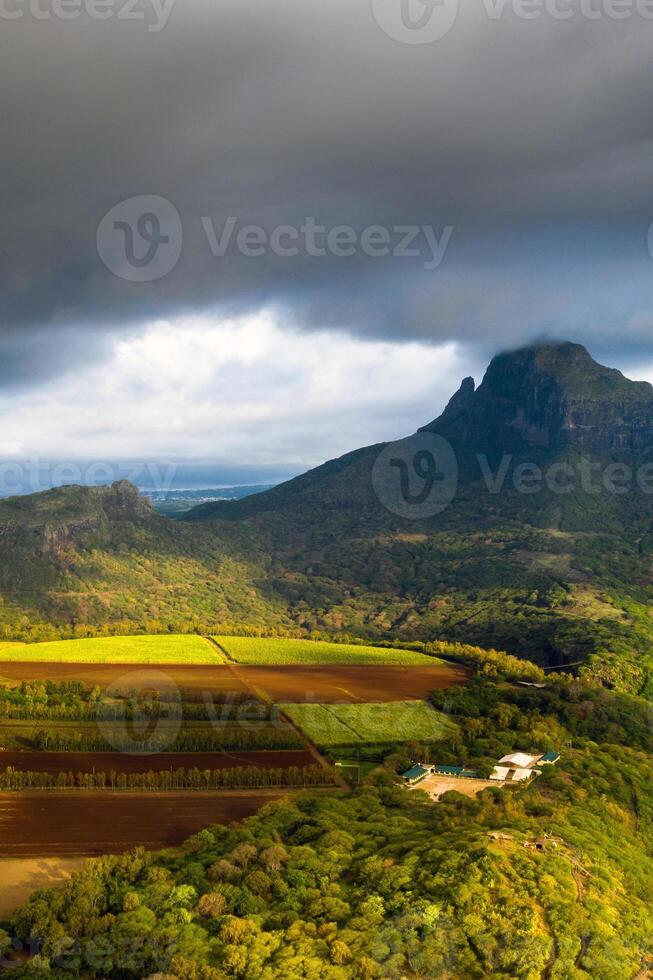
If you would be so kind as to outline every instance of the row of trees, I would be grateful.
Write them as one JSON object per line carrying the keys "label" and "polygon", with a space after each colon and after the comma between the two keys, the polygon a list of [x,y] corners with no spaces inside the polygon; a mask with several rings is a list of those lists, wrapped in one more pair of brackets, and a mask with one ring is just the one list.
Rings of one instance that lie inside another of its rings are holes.
{"label": "row of trees", "polygon": [[315,764],[306,767],[270,768],[246,767],[206,770],[196,768],[128,773],[112,770],[108,772],[68,772],[52,773],[21,770],[10,767],[0,772],[0,791],[17,791],[38,789],[55,790],[77,789],[82,790],[128,790],[151,791],[279,788],[327,786],[335,784],[335,773],[331,770]]}
{"label": "row of trees", "polygon": [[[305,745],[298,735],[287,726],[278,728],[262,725],[257,727],[234,726],[215,730],[201,731],[186,730],[180,733],[170,745],[164,734],[147,739],[148,752],[208,752],[286,750],[301,749]],[[94,735],[82,732],[41,729],[30,740],[32,747],[37,751],[70,752],[134,751],[135,746],[134,739],[125,736],[121,739],[118,735],[109,742],[100,734]]]}
{"label": "row of trees", "polygon": [[119,695],[104,692],[97,686],[91,688],[79,681],[61,682],[24,681],[18,685],[0,684],[0,720],[89,721],[99,718],[109,721],[142,716],[160,717],[161,715],[195,721],[268,721],[274,713],[273,706],[244,693],[234,692],[211,692],[207,700],[188,701],[177,698],[166,700],[165,691],[155,697],[147,698],[124,692]]}

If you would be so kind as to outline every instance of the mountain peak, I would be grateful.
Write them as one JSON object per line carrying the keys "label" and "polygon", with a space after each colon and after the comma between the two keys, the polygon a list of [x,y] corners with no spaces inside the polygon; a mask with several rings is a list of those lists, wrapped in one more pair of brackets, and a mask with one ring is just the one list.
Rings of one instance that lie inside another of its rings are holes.
{"label": "mountain peak", "polygon": [[601,396],[622,395],[626,393],[632,396],[638,392],[653,395],[653,390],[648,384],[628,381],[618,369],[606,367],[595,361],[584,346],[569,342],[541,343],[498,354],[492,359],[485,376],[483,384],[494,385],[498,379],[507,379],[510,383],[521,380],[532,384],[536,378],[548,379],[564,389],[587,395]]}
{"label": "mountain peak", "polygon": [[555,451],[566,447],[608,455],[639,451],[653,445],[653,387],[646,382],[631,382],[620,371],[598,364],[583,345],[565,341],[540,343],[499,354],[492,359],[481,384],[476,390],[467,378],[441,416],[424,429],[439,433],[458,445],[479,452],[519,453],[530,447]]}

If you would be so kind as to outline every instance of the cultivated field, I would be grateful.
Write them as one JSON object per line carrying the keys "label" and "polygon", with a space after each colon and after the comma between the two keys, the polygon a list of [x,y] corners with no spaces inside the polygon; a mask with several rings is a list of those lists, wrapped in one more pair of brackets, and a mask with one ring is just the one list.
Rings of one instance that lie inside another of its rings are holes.
{"label": "cultivated field", "polygon": [[387,649],[378,647],[341,644],[305,640],[222,636],[215,636],[215,641],[233,661],[249,665],[327,665],[331,664],[372,665],[392,664],[401,665],[433,665],[441,662],[426,655],[406,650]]}
{"label": "cultivated field", "polygon": [[9,654],[16,651],[20,648],[24,647],[23,643],[3,641],[0,641],[0,656],[6,653]]}
{"label": "cultivated field", "polygon": [[[315,666],[236,666],[232,665],[198,666],[165,666],[147,680],[148,689],[156,689],[158,676],[165,675],[167,690],[171,682],[177,686],[185,700],[196,701],[214,695],[258,693],[273,702],[298,702],[307,698],[318,703],[349,702],[383,702],[425,699],[433,691],[467,683],[472,673],[464,667],[430,660],[426,666],[394,666],[390,665],[358,666],[347,665]],[[0,680],[17,683],[23,680],[81,681],[91,686],[110,687],[114,693],[126,693],[142,683],[143,668],[135,665],[10,662],[0,664]]]}
{"label": "cultivated field", "polygon": [[0,752],[0,770],[11,768],[16,770],[56,774],[60,772],[87,773],[93,772],[140,773],[185,769],[211,770],[253,767],[263,769],[296,767],[300,768],[314,765],[316,760],[311,752],[305,749],[292,750],[267,750],[231,752],[191,752],[143,754],[120,752],[64,752],[8,751]]}
{"label": "cultivated field", "polygon": [[319,704],[283,704],[279,706],[284,712],[311,741],[323,748],[370,743],[387,743],[412,740],[429,742],[442,740],[455,731],[455,725],[446,717],[422,702],[409,701],[396,703],[342,704],[337,705]]}
{"label": "cultivated field", "polygon": [[27,793],[0,793],[0,857],[82,856],[121,852],[136,846],[157,849],[177,845],[190,835],[213,823],[228,823],[255,814],[263,805],[290,794],[281,790],[246,791],[138,793],[66,792],[31,791]]}
{"label": "cultivated field", "polygon": [[172,634],[160,635],[125,636],[59,641],[23,645],[15,644],[0,645],[0,661],[10,661],[54,663],[158,665],[173,664],[210,664],[219,662],[219,653],[207,640],[195,635]]}

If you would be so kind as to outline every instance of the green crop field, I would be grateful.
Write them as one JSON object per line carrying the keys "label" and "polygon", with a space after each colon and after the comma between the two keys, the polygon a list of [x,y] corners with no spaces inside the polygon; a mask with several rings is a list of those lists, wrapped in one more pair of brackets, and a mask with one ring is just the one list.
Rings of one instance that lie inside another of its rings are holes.
{"label": "green crop field", "polygon": [[219,652],[206,640],[196,635],[171,634],[109,637],[48,642],[22,645],[0,645],[0,661],[51,662],[131,664],[214,664],[220,662]]}
{"label": "green crop field", "polygon": [[354,665],[435,665],[440,662],[432,657],[413,651],[293,639],[237,637],[233,636],[215,636],[215,640],[226,652],[228,656],[239,663],[250,665],[327,665],[331,664]]}
{"label": "green crop field", "polygon": [[318,746],[323,748],[370,743],[390,743],[413,740],[428,742],[439,741],[456,731],[456,727],[447,716],[441,714],[423,702],[408,701],[404,702],[353,704],[280,704],[280,709]]}

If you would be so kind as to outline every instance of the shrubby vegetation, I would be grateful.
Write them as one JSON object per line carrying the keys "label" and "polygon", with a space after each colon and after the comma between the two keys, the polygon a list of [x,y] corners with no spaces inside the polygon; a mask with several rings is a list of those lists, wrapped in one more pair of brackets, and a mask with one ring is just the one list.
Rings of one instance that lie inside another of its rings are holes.
{"label": "shrubby vegetation", "polygon": [[41,952],[15,976],[136,978],[158,975],[181,980],[302,980],[306,977],[352,980],[447,976],[455,980],[487,978],[631,980],[653,962],[653,794],[648,753],[653,749],[649,707],[644,701],[568,678],[548,678],[545,690],[523,687],[507,679],[491,656],[470,685],[435,693],[433,702],[455,722],[455,731],[434,750],[442,760],[477,765],[514,749],[561,749],[561,761],[528,784],[487,790],[473,800],[452,791],[435,806],[417,789],[409,792],[396,784],[394,772],[419,759],[429,747],[408,743],[368,777],[368,783],[347,796],[311,793],[268,806],[238,827],[212,826],[191,838],[181,850],[94,860],[61,891],[36,894],[4,929]]}
{"label": "shrubby vegetation", "polygon": [[[540,791],[487,792],[476,802],[453,796],[436,807],[422,807],[402,789],[362,789],[346,799],[310,796],[269,806],[238,829],[213,826],[189,839],[181,855],[140,853],[96,860],[59,892],[35,895],[15,917],[9,930],[41,951],[33,963],[15,975],[38,978],[53,963],[52,976],[144,977],[162,973],[171,978],[293,980],[312,976],[330,978],[453,977],[591,977],[595,980],[630,980],[641,967],[651,930],[649,858],[643,858],[630,827],[616,847],[609,837],[619,832],[619,809],[604,816],[600,808],[579,808],[574,791],[561,793],[559,813]],[[565,841],[541,854],[522,845],[540,834],[543,810],[547,822]],[[488,834],[508,828],[513,839],[495,842]]]}

